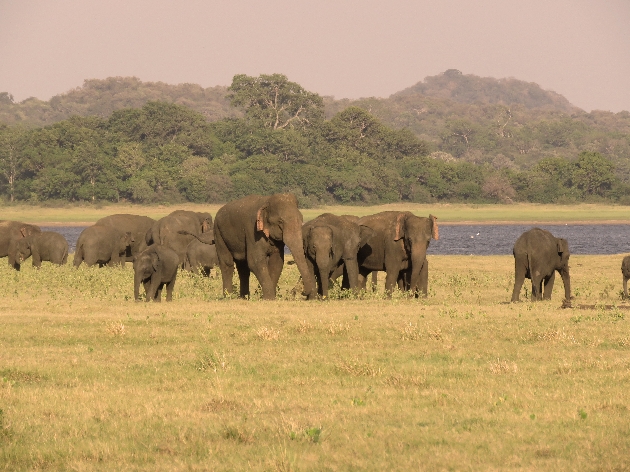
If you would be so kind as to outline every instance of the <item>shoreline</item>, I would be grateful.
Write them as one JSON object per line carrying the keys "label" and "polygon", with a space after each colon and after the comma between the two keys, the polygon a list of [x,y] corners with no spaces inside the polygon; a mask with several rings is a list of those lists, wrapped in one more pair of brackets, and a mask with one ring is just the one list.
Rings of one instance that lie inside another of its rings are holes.
{"label": "shoreline", "polygon": [[[547,221],[523,220],[525,221],[511,220],[491,220],[477,221],[473,220],[457,221],[438,221],[438,226],[487,226],[510,225],[540,226],[549,225],[559,226],[560,225],[595,225],[599,224],[604,225],[630,225],[630,220],[567,220]],[[46,227],[74,227],[91,226],[96,222],[61,222],[57,221],[41,222],[34,222],[23,220],[24,223],[33,224]]]}

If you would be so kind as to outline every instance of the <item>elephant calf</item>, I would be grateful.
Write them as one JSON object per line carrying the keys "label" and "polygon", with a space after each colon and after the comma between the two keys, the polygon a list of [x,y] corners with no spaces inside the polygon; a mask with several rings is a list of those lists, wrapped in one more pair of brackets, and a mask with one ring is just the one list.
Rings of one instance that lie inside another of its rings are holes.
{"label": "elephant calf", "polygon": [[179,256],[175,251],[165,246],[159,245],[152,245],[134,258],[133,266],[134,270],[134,297],[136,301],[140,301],[139,287],[141,282],[143,284],[147,302],[152,300],[160,303],[162,290],[165,285],[167,288],[166,301],[171,301],[179,263]]}
{"label": "elephant calf", "polygon": [[515,261],[515,282],[511,302],[519,301],[520,291],[525,278],[532,279],[532,290],[531,297],[532,301],[544,299],[551,300],[556,270],[560,273],[564,285],[566,302],[570,303],[571,297],[569,267],[568,263],[570,255],[568,243],[566,239],[555,237],[548,231],[536,227],[520,235],[515,244],[513,250]]}
{"label": "elephant calf", "polygon": [[41,267],[42,261],[48,261],[60,265],[66,264],[68,253],[68,243],[63,235],[56,232],[47,231],[39,233],[34,233],[17,241],[17,252],[16,259],[21,263],[32,256],[32,265],[37,268]]}
{"label": "elephant calf", "polygon": [[624,298],[628,299],[628,294],[627,283],[630,278],[630,256],[625,256],[622,262],[621,270],[623,275],[623,288]]}
{"label": "elephant calf", "polygon": [[218,262],[215,244],[207,244],[195,239],[189,243],[186,249],[186,257],[184,265],[185,269],[197,274],[201,271],[202,275],[209,276],[212,268],[218,265]]}

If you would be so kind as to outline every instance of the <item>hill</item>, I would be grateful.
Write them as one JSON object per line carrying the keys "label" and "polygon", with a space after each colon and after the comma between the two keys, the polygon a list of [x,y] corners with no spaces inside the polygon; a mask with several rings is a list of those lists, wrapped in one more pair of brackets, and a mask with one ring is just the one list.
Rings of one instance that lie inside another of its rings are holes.
{"label": "hill", "polygon": [[97,116],[103,118],[110,116],[114,111],[126,108],[140,108],[150,101],[160,101],[187,106],[204,115],[208,121],[215,121],[223,118],[240,116],[239,111],[232,107],[226,97],[228,87],[222,86],[204,88],[195,84],[170,85],[162,82],[143,82],[135,77],[111,77],[103,80],[93,79],[85,80],[83,86],[55,96],[50,101],[43,101],[36,98],[29,98],[19,103],[14,103],[6,91],[0,99],[0,123],[12,124],[21,123],[29,125],[44,126],[64,120],[74,115],[83,116]]}

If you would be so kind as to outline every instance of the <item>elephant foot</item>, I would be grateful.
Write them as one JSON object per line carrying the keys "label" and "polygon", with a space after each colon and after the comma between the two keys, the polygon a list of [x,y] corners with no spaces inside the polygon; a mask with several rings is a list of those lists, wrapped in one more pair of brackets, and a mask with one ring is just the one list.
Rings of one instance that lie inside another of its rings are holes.
{"label": "elephant foot", "polygon": [[[570,299],[564,299],[562,303],[562,304],[561,308],[565,309],[566,308],[572,308],[572,303]],[[572,296],[571,298],[573,298]]]}

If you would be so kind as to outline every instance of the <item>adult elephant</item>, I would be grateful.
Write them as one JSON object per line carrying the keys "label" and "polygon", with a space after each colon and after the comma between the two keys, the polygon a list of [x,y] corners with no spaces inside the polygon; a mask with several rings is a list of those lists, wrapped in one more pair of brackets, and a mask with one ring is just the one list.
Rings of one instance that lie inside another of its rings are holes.
{"label": "adult elephant", "polygon": [[41,233],[41,229],[37,226],[17,221],[4,220],[0,220],[0,257],[8,257],[8,262],[10,266],[17,270],[20,270],[20,263],[17,259],[17,244],[20,239],[24,238],[36,233]]}
{"label": "adult elephant", "polygon": [[356,291],[358,284],[359,269],[357,259],[358,250],[375,234],[371,228],[357,224],[352,218],[325,213],[306,223],[302,227],[304,248],[307,266],[317,283],[317,293],[324,298],[328,296],[329,279],[338,268],[342,268],[344,275],[344,280],[348,280],[348,288]]}
{"label": "adult elephant", "polygon": [[106,265],[112,266],[118,264],[124,267],[125,255],[129,246],[134,242],[130,232],[123,232],[111,227],[94,225],[86,228],[82,231],[77,241],[73,264],[77,269],[83,261],[88,267],[98,263],[100,268]]}
{"label": "adult elephant", "polygon": [[146,233],[155,224],[156,220],[146,216],[130,214],[115,214],[100,219],[94,224],[98,226],[105,226],[117,229],[123,232],[129,232],[134,240],[127,250],[125,256],[126,262],[133,262],[134,257],[147,248],[145,237]]}
{"label": "adult elephant", "polygon": [[428,218],[415,216],[411,212],[387,211],[359,218],[358,224],[372,228],[376,234],[359,250],[358,259],[361,285],[365,287],[365,279],[370,272],[377,271],[386,271],[385,290],[390,293],[398,282],[402,288],[411,290],[417,296],[419,291],[427,296],[427,285],[424,281],[425,276],[428,280],[428,263],[425,268],[427,249],[431,240],[439,238],[437,218],[430,214]]}
{"label": "adult elephant", "polygon": [[211,214],[204,212],[195,212],[184,210],[176,210],[159,220],[146,232],[145,241],[148,246],[155,244],[163,245],[172,249],[178,254],[180,266],[184,265],[187,245],[194,239],[194,235],[200,235],[212,231],[213,220]]}
{"label": "adult elephant", "polygon": [[251,195],[226,204],[217,212],[214,225],[214,232],[217,254],[222,277],[224,294],[231,294],[234,265],[236,265],[240,282],[240,296],[244,298],[250,295],[249,284],[250,273],[253,272],[261,285],[264,299],[275,299],[278,281],[284,264],[284,244],[289,247],[304,282],[304,295],[312,299],[315,295],[312,275],[308,270],[304,253],[302,234],[303,217],[298,209],[296,197],[292,194],[275,194],[270,196]]}
{"label": "adult elephant", "polygon": [[568,264],[570,255],[568,243],[566,239],[554,237],[550,232],[539,228],[534,228],[523,233],[516,241],[513,250],[515,262],[515,281],[511,302],[519,301],[521,288],[526,277],[532,280],[531,300],[534,301],[543,299],[550,300],[552,293],[556,270],[561,274],[565,291],[565,299],[568,303],[571,298],[569,266]]}

